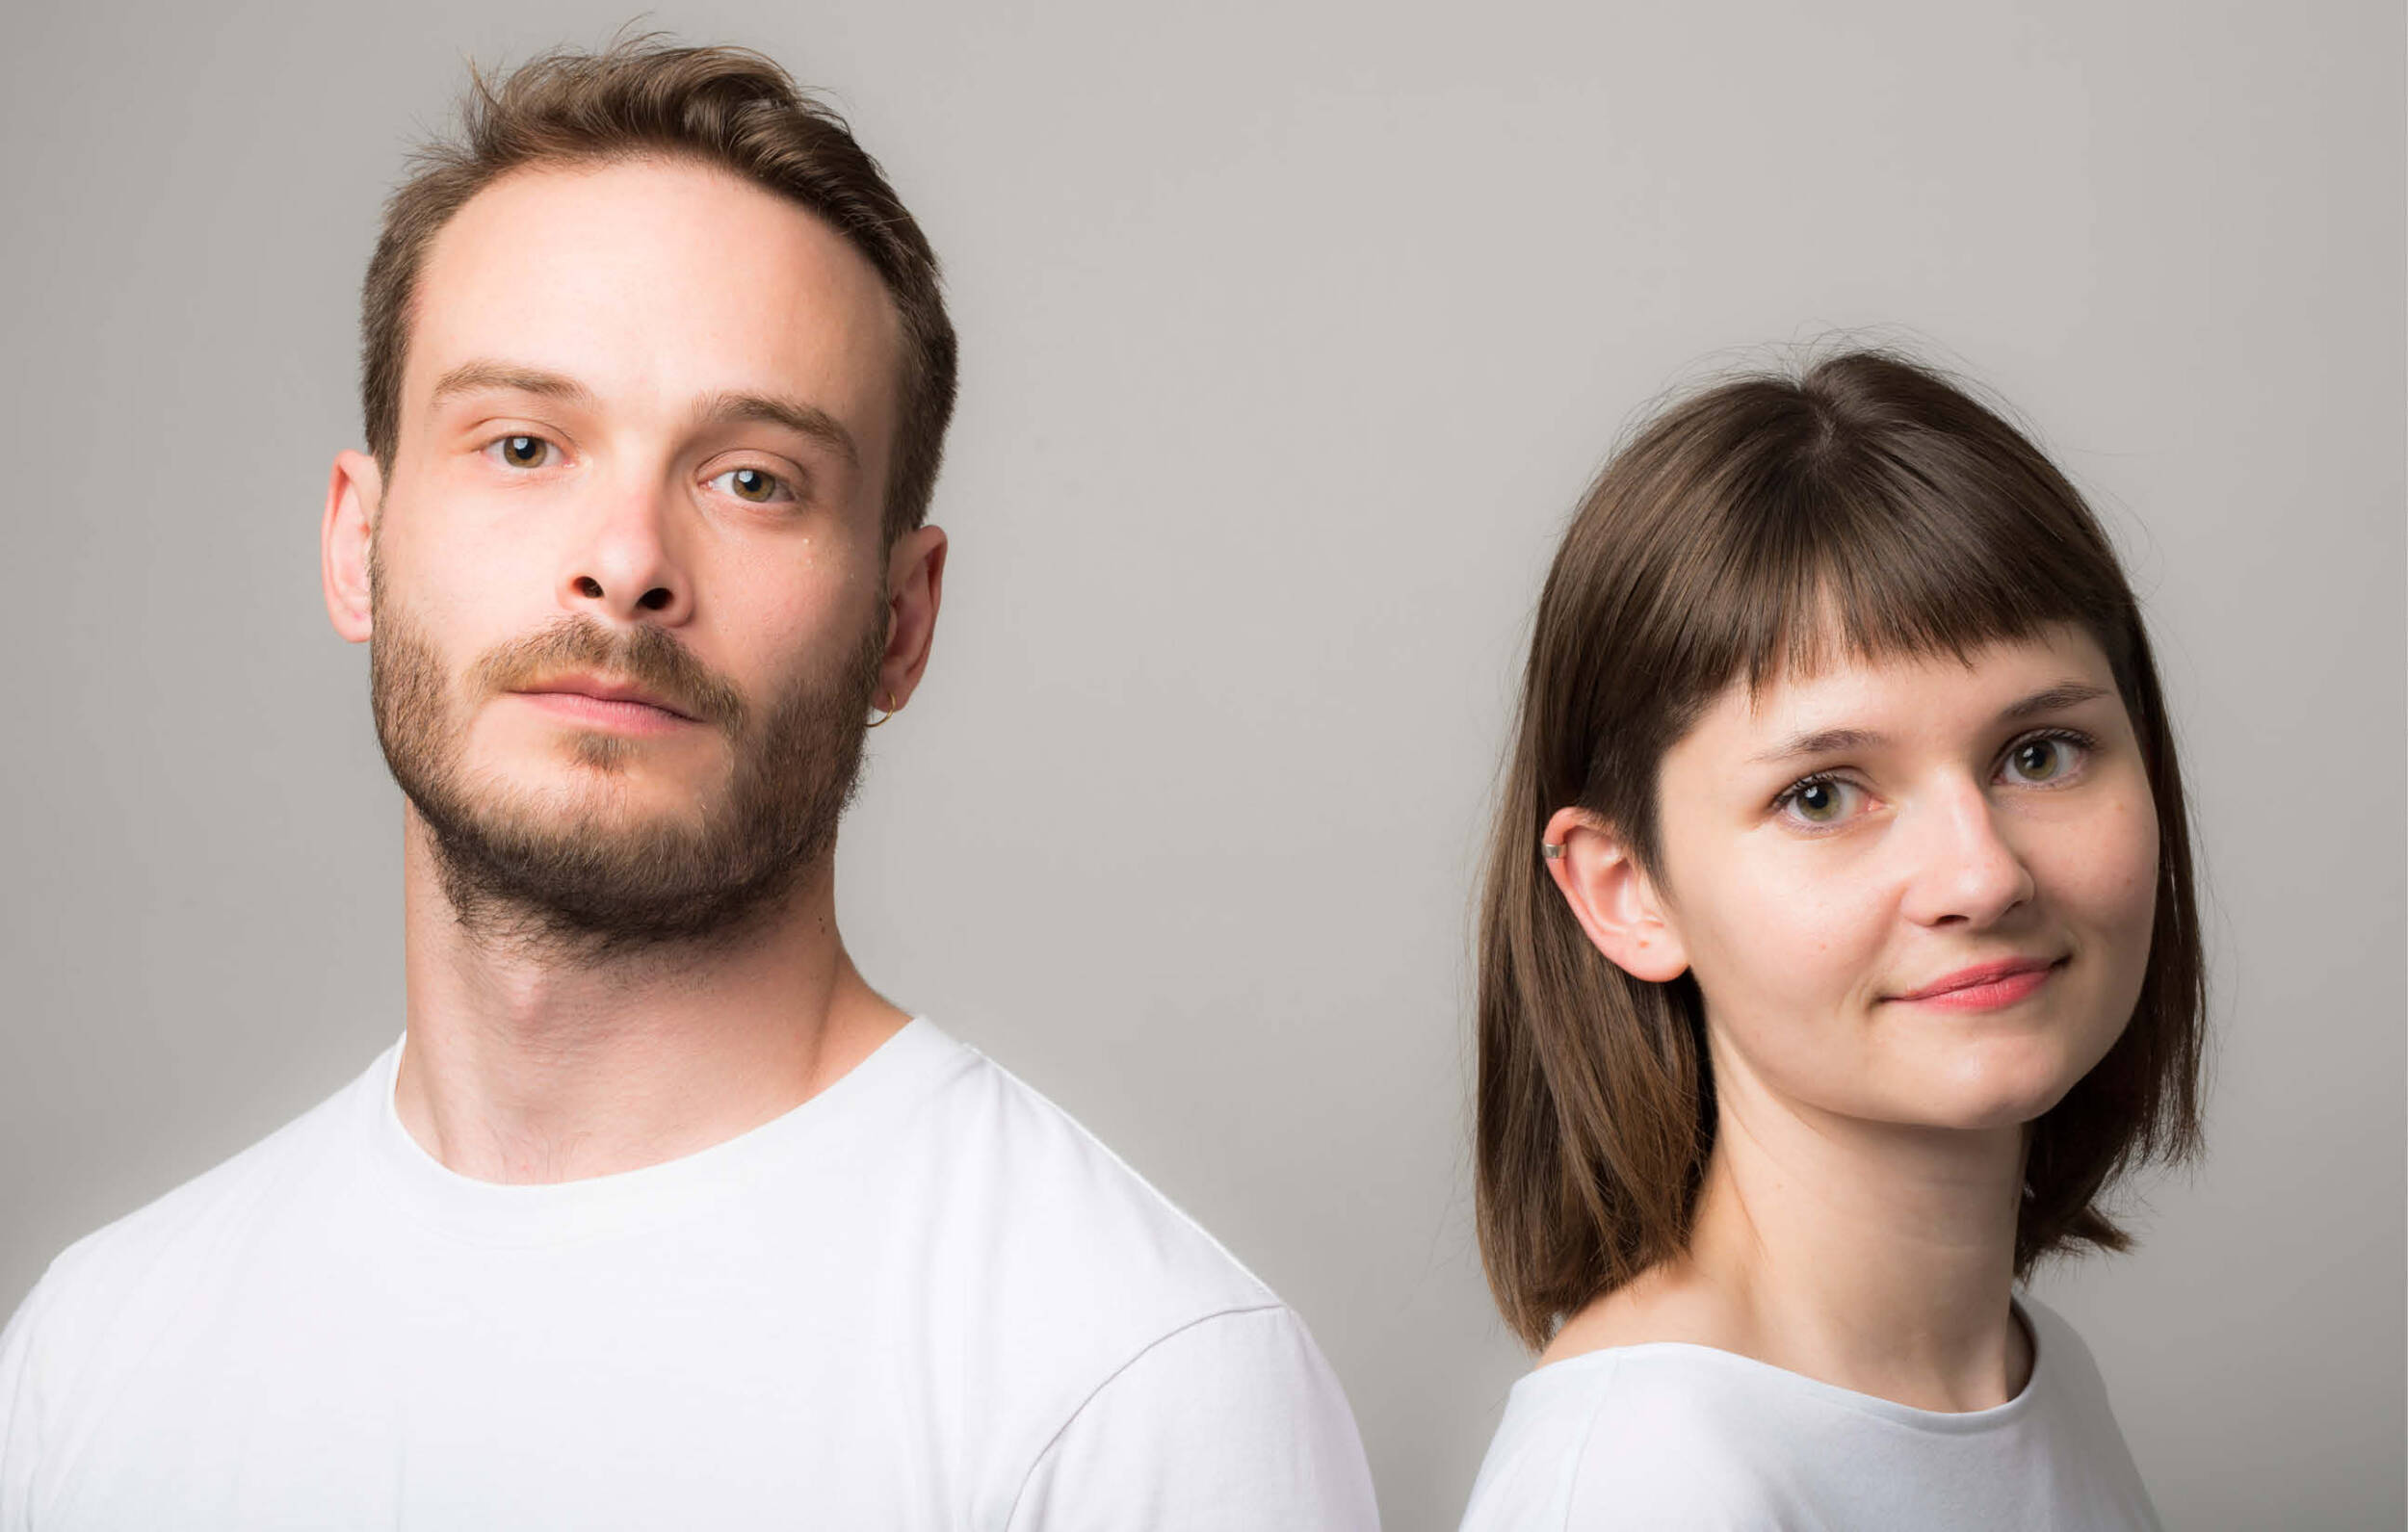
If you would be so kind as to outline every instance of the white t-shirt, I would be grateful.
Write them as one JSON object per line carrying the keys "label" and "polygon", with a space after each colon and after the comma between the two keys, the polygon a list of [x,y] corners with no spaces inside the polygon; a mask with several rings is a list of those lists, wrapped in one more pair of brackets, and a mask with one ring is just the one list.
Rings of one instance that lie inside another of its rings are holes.
{"label": "white t-shirt", "polygon": [[80,1529],[663,1528],[990,1529],[999,1532],[1375,1527],[1369,1472],[1344,1395],[1297,1317],[1206,1234],[1047,1100],[921,1018],[824,1092],[769,1124],[697,1154],[633,1172],[553,1185],[495,1185],[452,1174],[412,1140],[392,1107],[399,1042],[353,1083],[265,1141],[60,1255],[0,1338],[0,1532]]}
{"label": "white t-shirt", "polygon": [[1540,1367],[1516,1383],[1474,1489],[1461,1532],[1719,1532],[1719,1528],[1797,1532],[2120,1532],[2159,1526],[2088,1350],[2062,1318],[2028,1297],[2018,1301],[2035,1343],[2031,1376],[2016,1398],[1992,1409],[1961,1414],[1921,1410],[1826,1384],[1726,1351],[1683,1342],[1650,1343],[1598,1350]]}

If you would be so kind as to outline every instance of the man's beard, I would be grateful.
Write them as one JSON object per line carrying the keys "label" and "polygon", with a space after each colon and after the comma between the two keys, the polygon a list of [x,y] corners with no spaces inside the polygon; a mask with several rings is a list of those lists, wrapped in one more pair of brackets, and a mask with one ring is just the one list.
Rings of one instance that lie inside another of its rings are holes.
{"label": "man's beard", "polygon": [[427,826],[442,885],[461,925],[483,941],[591,959],[728,940],[784,902],[803,872],[830,851],[841,816],[857,783],[869,708],[884,645],[883,624],[873,622],[834,675],[802,678],[766,709],[756,709],[664,631],[648,625],[615,632],[590,619],[568,615],[544,631],[492,649],[470,667],[457,705],[469,710],[518,686],[577,668],[626,678],[724,736],[735,760],[723,786],[698,793],[694,814],[616,825],[607,811],[616,777],[645,743],[597,731],[574,736],[575,757],[597,781],[570,790],[575,808],[548,802],[549,792],[509,789],[467,772],[462,762],[469,717],[453,714],[455,698],[438,653],[372,577],[371,697],[380,742],[394,777]]}

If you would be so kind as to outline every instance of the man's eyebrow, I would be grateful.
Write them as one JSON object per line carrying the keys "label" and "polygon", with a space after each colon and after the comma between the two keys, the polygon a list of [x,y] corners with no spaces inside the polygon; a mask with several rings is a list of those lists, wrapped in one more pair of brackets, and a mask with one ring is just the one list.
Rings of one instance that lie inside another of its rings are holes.
{"label": "man's eyebrow", "polygon": [[595,402],[591,391],[573,377],[541,369],[490,360],[474,360],[449,370],[435,382],[430,403],[439,404],[452,397],[483,390],[507,390],[547,397],[580,406],[589,406]]}
{"label": "man's eyebrow", "polygon": [[752,393],[723,392],[707,400],[697,414],[702,425],[759,423],[777,426],[821,443],[839,454],[849,465],[857,466],[859,458],[854,439],[840,421],[824,410],[803,402]]}
{"label": "man's eyebrow", "polygon": [[[858,451],[851,432],[827,411],[802,402],[755,393],[724,392],[707,398],[696,413],[698,422],[707,425],[760,423],[775,425],[826,445],[852,465],[858,464]],[[437,405],[455,397],[482,390],[505,390],[542,396],[589,409],[597,402],[591,390],[574,378],[549,370],[481,358],[451,369],[436,381],[430,402]]]}
{"label": "man's eyebrow", "polygon": [[[1798,734],[1769,750],[1750,757],[1750,765],[1769,765],[1797,757],[1828,754],[1880,747],[1888,740],[1875,731],[1850,728],[1834,728]],[[2091,683],[2069,680],[2037,691],[2002,709],[1997,716],[1998,723],[2013,722],[2064,709],[2109,694],[2108,689]]]}

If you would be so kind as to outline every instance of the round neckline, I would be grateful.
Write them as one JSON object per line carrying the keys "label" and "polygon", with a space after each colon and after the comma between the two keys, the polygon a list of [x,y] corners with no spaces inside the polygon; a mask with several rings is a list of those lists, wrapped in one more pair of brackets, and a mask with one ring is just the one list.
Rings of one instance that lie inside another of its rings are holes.
{"label": "round neckline", "polygon": [[1811,1398],[1919,1429],[1948,1433],[1971,1433],[2000,1427],[2030,1412],[2042,1387],[2044,1373],[2056,1348],[2045,1340],[2032,1304],[2021,1295],[2010,1295],[2010,1310],[2024,1328],[2031,1347],[2031,1364],[2021,1390],[1999,1405],[1967,1412],[1927,1410],[1831,1383],[1741,1353],[1698,1342],[1664,1340],[1602,1347],[1534,1368],[1515,1384],[1515,1391],[1557,1387],[1554,1379],[1576,1380],[1600,1370],[1611,1371],[1618,1362],[1655,1357],[1694,1359],[1763,1381],[1768,1381]]}
{"label": "round neckline", "polygon": [[419,1143],[401,1121],[394,1098],[399,1067],[408,1041],[406,1030],[369,1071],[364,1129],[375,1158],[406,1212],[435,1233],[475,1244],[523,1246],[579,1241],[683,1222],[752,1187],[750,1170],[767,1158],[789,1157],[812,1139],[826,1137],[930,1074],[941,1056],[960,1048],[925,1016],[915,1016],[846,1074],[784,1112],[730,1137],[677,1156],[632,1169],[558,1182],[495,1182],[454,1172]]}

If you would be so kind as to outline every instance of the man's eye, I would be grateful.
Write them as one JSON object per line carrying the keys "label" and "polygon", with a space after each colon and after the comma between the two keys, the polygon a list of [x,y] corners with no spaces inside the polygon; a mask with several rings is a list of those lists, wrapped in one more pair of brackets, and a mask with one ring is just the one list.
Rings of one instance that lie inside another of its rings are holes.
{"label": "man's eye", "polygon": [[544,466],[558,450],[547,439],[530,434],[511,434],[497,439],[486,446],[485,454],[510,467],[526,469]]}
{"label": "man's eye", "polygon": [[738,499],[760,504],[793,500],[795,496],[789,486],[778,477],[757,468],[739,468],[725,471],[709,481]]}

